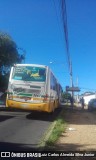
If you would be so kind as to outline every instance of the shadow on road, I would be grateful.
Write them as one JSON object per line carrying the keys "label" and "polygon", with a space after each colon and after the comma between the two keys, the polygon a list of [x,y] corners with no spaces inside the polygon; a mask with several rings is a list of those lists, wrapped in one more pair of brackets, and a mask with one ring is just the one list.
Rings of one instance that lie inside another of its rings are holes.
{"label": "shadow on road", "polygon": [[20,152],[29,151],[39,151],[40,148],[36,146],[38,145],[36,144],[31,144],[33,145],[28,144],[24,144],[23,142],[23,144],[19,143],[14,143],[4,142],[0,142],[0,151],[4,151],[2,152],[7,151],[22,151]]}
{"label": "shadow on road", "polygon": [[54,121],[57,117],[61,111],[63,109],[61,107],[57,109],[52,113],[41,112],[33,111],[25,117],[28,119],[31,120],[35,120],[48,121]]}
{"label": "shadow on road", "polygon": [[15,116],[12,116],[0,115],[0,122],[13,118]]}
{"label": "shadow on road", "polygon": [[[9,112],[8,117],[11,118],[10,116],[12,116],[12,111],[14,116],[15,116],[19,115],[20,117],[20,113],[23,113],[21,114],[26,113],[26,118],[30,120],[34,120],[49,121],[54,121],[57,117],[61,111],[62,109],[62,107],[57,108],[53,113],[51,113],[36,111],[24,110],[20,109],[10,108],[2,107],[1,109],[0,107],[0,111],[4,111],[5,113],[8,112],[8,114]],[[7,119],[7,117],[5,116],[6,121]],[[3,119],[5,118],[2,118],[3,116],[0,118]]]}

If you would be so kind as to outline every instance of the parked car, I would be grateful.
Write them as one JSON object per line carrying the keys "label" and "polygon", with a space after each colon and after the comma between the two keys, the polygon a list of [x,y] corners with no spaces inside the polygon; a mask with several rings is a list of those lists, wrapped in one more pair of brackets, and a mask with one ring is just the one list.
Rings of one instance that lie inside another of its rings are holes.
{"label": "parked car", "polygon": [[88,110],[91,110],[96,109],[96,97],[95,99],[91,99],[88,104]]}

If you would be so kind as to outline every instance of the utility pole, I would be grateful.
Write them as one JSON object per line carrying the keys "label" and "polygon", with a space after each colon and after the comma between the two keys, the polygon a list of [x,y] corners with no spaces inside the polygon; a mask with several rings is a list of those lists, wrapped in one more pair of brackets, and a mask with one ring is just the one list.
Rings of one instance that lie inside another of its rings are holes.
{"label": "utility pole", "polygon": [[[70,59],[70,84],[73,89],[73,79],[72,66],[72,61]],[[74,95],[74,93],[72,89],[72,98]]]}

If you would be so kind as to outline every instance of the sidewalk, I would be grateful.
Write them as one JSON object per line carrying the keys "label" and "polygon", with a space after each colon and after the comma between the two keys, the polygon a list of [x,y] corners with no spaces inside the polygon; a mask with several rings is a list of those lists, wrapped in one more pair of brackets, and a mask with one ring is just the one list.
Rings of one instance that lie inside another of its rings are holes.
{"label": "sidewalk", "polygon": [[68,124],[65,132],[63,133],[62,134],[59,139],[55,145],[56,150],[65,151],[96,151],[96,112],[89,112],[86,107],[83,111],[79,105],[78,107],[74,107],[73,110],[69,107],[67,108],[66,106],[65,111],[65,115],[64,119],[67,123]]}

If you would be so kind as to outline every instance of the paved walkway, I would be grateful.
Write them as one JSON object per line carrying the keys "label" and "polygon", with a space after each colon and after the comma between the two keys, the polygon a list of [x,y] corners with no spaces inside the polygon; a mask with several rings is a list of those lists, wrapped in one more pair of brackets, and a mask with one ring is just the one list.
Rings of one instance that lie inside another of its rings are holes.
{"label": "paved walkway", "polygon": [[66,130],[61,136],[57,142],[56,144],[56,148],[59,150],[68,151],[96,151],[96,112],[89,112],[86,107],[84,110],[82,110],[79,105],[79,107],[73,109],[73,110],[69,108],[65,109],[65,116],[64,118],[68,125],[67,126]]}

